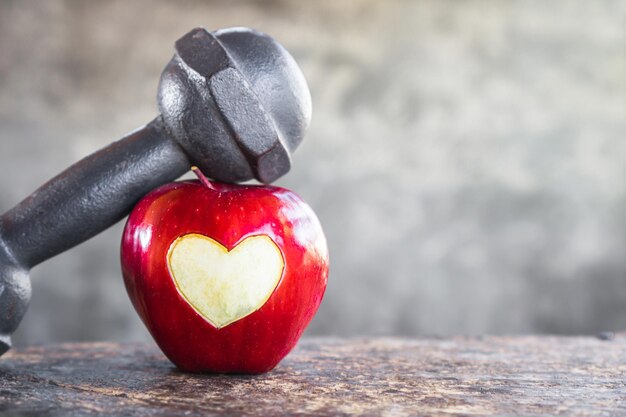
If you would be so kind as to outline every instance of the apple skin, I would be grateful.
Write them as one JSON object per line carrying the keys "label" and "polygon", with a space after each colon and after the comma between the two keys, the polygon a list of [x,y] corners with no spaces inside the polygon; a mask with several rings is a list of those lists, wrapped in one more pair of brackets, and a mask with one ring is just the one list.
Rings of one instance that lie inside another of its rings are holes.
{"label": "apple skin", "polygon": [[[125,285],[134,307],[164,354],[182,371],[192,372],[237,373],[255,374],[270,371],[292,350],[321,303],[327,282],[328,270],[328,251],[321,225],[310,207],[298,196],[289,190],[273,186],[236,185],[211,182],[208,186],[196,180],[172,183],[156,189],[141,200],[129,216],[122,238],[121,261]],[[200,315],[179,293],[168,268],[167,256],[170,246],[178,237],[193,233],[211,237],[230,251],[248,236],[264,234],[270,237],[282,252],[284,263],[282,277],[266,303],[250,315],[219,329]]]}

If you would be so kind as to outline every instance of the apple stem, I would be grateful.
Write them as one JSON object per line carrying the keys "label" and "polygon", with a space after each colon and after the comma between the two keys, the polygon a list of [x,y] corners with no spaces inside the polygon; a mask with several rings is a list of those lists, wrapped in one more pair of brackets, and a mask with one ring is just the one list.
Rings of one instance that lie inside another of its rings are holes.
{"label": "apple stem", "polygon": [[207,178],[197,166],[192,166],[191,169],[193,172],[198,178],[201,183],[207,187],[213,190],[215,190],[215,188],[211,182],[211,181],[207,179]]}

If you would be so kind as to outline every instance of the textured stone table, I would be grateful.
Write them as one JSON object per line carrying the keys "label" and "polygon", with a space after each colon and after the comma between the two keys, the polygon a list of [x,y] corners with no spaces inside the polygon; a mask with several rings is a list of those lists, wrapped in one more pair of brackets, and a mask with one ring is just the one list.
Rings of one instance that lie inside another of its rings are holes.
{"label": "textured stone table", "polygon": [[135,415],[256,415],[267,416],[288,414],[307,415],[488,415],[493,414],[562,415],[626,415],[626,333],[611,337],[495,337],[410,340],[396,339],[306,339],[273,372],[258,376],[193,375],[179,373],[155,347],[146,345],[121,345],[108,343],[72,344],[16,350],[0,359],[0,415],[88,415],[92,414]]}

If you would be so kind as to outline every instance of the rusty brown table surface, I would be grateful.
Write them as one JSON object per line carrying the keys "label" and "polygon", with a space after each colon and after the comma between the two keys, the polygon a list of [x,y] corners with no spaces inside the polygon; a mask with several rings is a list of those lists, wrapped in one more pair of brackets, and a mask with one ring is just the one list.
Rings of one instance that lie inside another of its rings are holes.
{"label": "rusty brown table surface", "polygon": [[153,345],[131,345],[108,343],[68,344],[13,350],[0,359],[0,415],[94,415],[250,415],[268,416],[279,415],[499,415],[626,415],[626,333],[608,338],[590,337],[464,337],[440,339],[306,339],[272,372],[258,376],[198,375],[180,373]]}

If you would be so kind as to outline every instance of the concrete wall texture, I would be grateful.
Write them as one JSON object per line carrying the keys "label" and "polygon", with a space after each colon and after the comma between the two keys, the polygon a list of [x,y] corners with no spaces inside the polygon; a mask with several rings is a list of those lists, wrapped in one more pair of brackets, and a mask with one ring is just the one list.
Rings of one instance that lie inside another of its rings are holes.
{"label": "concrete wall texture", "polygon": [[[293,170],[277,183],[297,191],[316,210],[326,231],[331,253],[331,274],[327,294],[308,334],[355,335],[439,335],[489,333],[585,333],[626,328],[626,3],[619,1],[314,1],[213,2],[103,1],[0,1],[0,211],[6,211],[59,171],[156,115],[155,95],[159,74],[172,55],[173,41],[193,27],[251,26],[275,36],[295,55],[311,85],[314,114],[308,138],[295,155]],[[118,256],[122,223],[80,246],[32,270],[33,303],[15,338],[18,344],[79,340],[150,340],[128,299],[121,278]]]}

